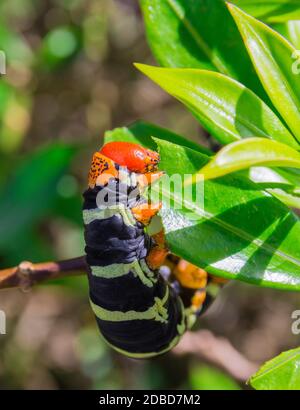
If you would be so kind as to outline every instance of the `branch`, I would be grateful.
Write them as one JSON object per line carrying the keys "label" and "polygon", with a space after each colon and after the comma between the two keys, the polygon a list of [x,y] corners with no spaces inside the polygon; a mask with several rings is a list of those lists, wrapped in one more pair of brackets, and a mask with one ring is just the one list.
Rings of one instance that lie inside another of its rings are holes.
{"label": "branch", "polygon": [[87,266],[85,256],[79,257],[59,262],[49,262],[34,264],[27,261],[22,262],[16,267],[0,270],[0,289],[15,287],[18,287],[25,291],[29,289],[36,284],[48,280],[71,276],[84,274],[87,270]]}
{"label": "branch", "polygon": [[249,360],[236,350],[228,340],[222,337],[217,337],[211,332],[207,330],[201,330],[196,332],[187,332],[182,339],[178,346],[174,348],[173,352],[178,355],[189,354],[193,354],[223,369],[236,379],[245,382],[253,374],[258,370],[259,366],[258,364]]}

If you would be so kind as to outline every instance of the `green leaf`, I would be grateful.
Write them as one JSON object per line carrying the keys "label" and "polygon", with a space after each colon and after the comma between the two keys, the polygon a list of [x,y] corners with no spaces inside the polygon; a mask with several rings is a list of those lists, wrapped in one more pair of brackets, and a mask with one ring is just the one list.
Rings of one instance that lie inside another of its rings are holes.
{"label": "green leaf", "polygon": [[300,348],[296,348],[282,353],[280,355],[265,363],[254,376],[251,376],[250,383],[256,390],[300,390]]}
{"label": "green leaf", "polygon": [[[287,22],[280,24],[276,24],[276,25],[272,27],[275,29],[292,43],[294,47],[298,50],[300,50],[300,20],[291,20]],[[299,12],[300,10],[300,5],[299,7]]]}
{"label": "green leaf", "polygon": [[[204,191],[204,206],[186,201],[181,209],[176,209],[180,192],[175,191],[175,186],[161,192],[160,185],[155,183],[152,187],[151,193],[165,204],[170,203],[170,207],[162,209],[161,215],[165,230],[168,244],[172,252],[196,265],[206,269],[212,274],[230,279],[235,279],[259,285],[281,289],[300,290],[300,248],[299,244],[300,226],[298,218],[285,206],[279,201],[263,191],[259,191],[254,183],[243,177],[226,176],[222,178],[205,182]],[[157,132],[155,141],[159,149],[161,157],[161,168],[169,175],[179,174],[180,176],[191,175],[204,166],[209,160],[207,156],[183,146],[179,146],[162,139]],[[153,149],[153,141],[149,138],[144,138],[142,145]],[[118,128],[115,132],[116,139],[120,140]],[[114,139],[114,130],[110,134],[110,140]]]}
{"label": "green leaf", "polygon": [[[289,38],[291,42],[297,50],[300,50],[300,20],[292,20],[287,23],[288,31],[288,38]],[[300,5],[299,7],[299,12],[300,10]]]}
{"label": "green leaf", "polygon": [[281,201],[281,202],[290,207],[300,209],[299,183],[300,179],[299,176],[295,176],[290,173],[290,169],[269,168],[265,167],[252,167],[244,174],[254,182],[255,182],[258,189],[265,190]]}
{"label": "green leaf", "polygon": [[285,22],[285,21],[299,19],[300,17],[300,9],[298,0],[230,0],[230,2],[238,6],[253,16],[268,23]]}
{"label": "green leaf", "polygon": [[298,171],[297,169],[293,169],[258,167],[251,167],[247,172],[247,177],[251,179],[251,181],[255,182],[258,189],[264,189],[278,199],[283,203],[291,208],[300,209],[300,188],[299,183],[300,179],[300,175],[292,172],[293,171]]}
{"label": "green leaf", "polygon": [[[266,188],[280,188],[288,190],[292,190],[295,186],[294,177],[290,178],[286,171],[282,170],[278,168],[271,168],[260,166],[254,166],[245,171],[245,175],[258,185],[259,187]],[[299,178],[297,182],[299,184]]]}
{"label": "green leaf", "polygon": [[300,209],[300,196],[292,193],[285,192],[284,190],[280,189],[268,189],[266,190],[272,194],[272,195],[278,199],[283,203],[288,206],[296,209]]}
{"label": "green leaf", "polygon": [[250,88],[263,98],[267,98],[256,75],[234,22],[222,0],[140,0],[145,22],[148,41],[157,60],[162,66],[169,67],[199,68],[217,71],[235,78]]}
{"label": "green leaf", "polygon": [[300,84],[299,77],[295,70],[293,56],[297,53],[294,47],[283,37],[269,27],[245,13],[238,8],[229,4],[228,6],[237,24],[254,65],[264,87],[272,102],[294,134],[296,138],[300,141]]}
{"label": "green leaf", "polygon": [[256,167],[251,167],[248,171],[248,177],[253,181],[257,183],[266,184],[267,187],[273,187],[286,188],[290,190],[299,186],[300,178],[300,174],[299,170],[290,168],[278,168]]}
{"label": "green leaf", "polygon": [[136,67],[173,96],[183,103],[195,116],[207,130],[219,140],[223,145],[246,137],[257,136],[273,138],[286,143],[297,148],[298,144],[293,137],[269,107],[251,91],[239,83],[221,74],[204,70],[184,69],[171,69],[155,67],[136,63]]}
{"label": "green leaf", "polygon": [[158,137],[161,139],[178,144],[179,145],[185,146],[200,152],[207,155],[211,155],[211,153],[208,149],[193,141],[187,139],[167,129],[159,127],[155,125],[141,121],[137,121],[131,125],[129,129],[125,127],[121,128],[114,129],[113,131],[107,131],[105,134],[105,143],[112,141],[126,141],[133,142],[138,144],[145,145],[149,148],[154,150],[157,148],[155,143],[151,137]]}
{"label": "green leaf", "polygon": [[[176,254],[196,265],[202,267],[211,273],[220,276],[237,279],[262,286],[294,290],[300,289],[300,248],[299,244],[300,224],[298,219],[290,210],[268,194],[257,190],[254,184],[242,178],[227,177],[214,181],[207,181],[204,185],[204,204],[196,204],[188,199],[184,201],[183,207],[177,209],[181,193],[176,190],[172,185],[162,193],[162,202],[167,204],[171,202],[171,209],[163,208],[161,214],[168,244],[171,250]],[[204,165],[207,161],[206,157],[187,148],[175,146],[164,141],[156,140],[161,157],[161,167],[169,176],[178,174],[182,176],[192,174],[199,165]]]}
{"label": "green leaf", "polygon": [[57,183],[69,165],[76,151],[75,147],[58,143],[55,143],[39,150],[33,154],[17,167],[9,182],[0,194],[0,224],[1,228],[0,243],[0,249],[4,250],[9,247],[19,239],[17,238],[34,225],[51,208],[57,196]]}
{"label": "green leaf", "polygon": [[189,379],[191,386],[193,390],[240,390],[239,385],[230,377],[219,370],[209,366],[194,366],[190,371]]}
{"label": "green leaf", "polygon": [[217,153],[209,163],[202,168],[199,172],[206,179],[210,179],[215,178],[253,166],[265,165],[266,166],[276,166],[300,168],[300,153],[286,145],[276,141],[258,138],[249,138],[246,140],[238,141],[223,148]]}

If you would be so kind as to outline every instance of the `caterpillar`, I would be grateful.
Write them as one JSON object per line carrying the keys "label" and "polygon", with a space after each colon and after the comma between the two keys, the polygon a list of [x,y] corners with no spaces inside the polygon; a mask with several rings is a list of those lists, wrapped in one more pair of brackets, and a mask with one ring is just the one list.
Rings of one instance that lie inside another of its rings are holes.
{"label": "caterpillar", "polygon": [[[145,228],[162,205],[149,203],[142,195],[144,188],[162,176],[164,172],[158,171],[159,157],[158,153],[129,142],[111,142],[104,145],[101,150],[94,153],[88,179],[88,187],[84,194],[83,215],[86,259],[89,267],[88,276],[90,295],[90,303],[100,331],[106,342],[120,353],[133,358],[149,358],[167,352],[177,344],[185,331],[191,327],[210,301],[207,290],[210,279],[205,271],[190,264],[169,253],[165,243],[163,231],[151,237],[145,232]],[[164,263],[173,272],[167,277],[160,269]]]}

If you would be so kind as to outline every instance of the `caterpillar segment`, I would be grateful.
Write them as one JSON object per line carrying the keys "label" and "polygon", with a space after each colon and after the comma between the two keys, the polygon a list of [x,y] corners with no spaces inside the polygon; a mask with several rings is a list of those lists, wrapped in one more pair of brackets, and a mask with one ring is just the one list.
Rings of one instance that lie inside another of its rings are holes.
{"label": "caterpillar segment", "polygon": [[[202,291],[205,287],[205,272],[180,261],[174,271],[174,283],[169,283],[159,272],[159,268],[167,259],[169,252],[165,245],[162,233],[151,237],[145,232],[145,227],[160,208],[160,204],[150,204],[141,194],[145,186],[160,177],[163,173],[158,171],[159,156],[156,152],[145,149],[136,144],[119,142],[106,144],[102,149],[94,154],[88,180],[88,189],[84,192],[83,217],[85,229],[86,257],[89,268],[88,276],[90,293],[90,302],[100,331],[107,343],[120,353],[133,358],[149,358],[166,352],[176,345],[185,331],[196,316],[204,299]],[[188,300],[183,299],[174,285],[182,274],[184,281],[180,289],[187,287],[191,293]]]}

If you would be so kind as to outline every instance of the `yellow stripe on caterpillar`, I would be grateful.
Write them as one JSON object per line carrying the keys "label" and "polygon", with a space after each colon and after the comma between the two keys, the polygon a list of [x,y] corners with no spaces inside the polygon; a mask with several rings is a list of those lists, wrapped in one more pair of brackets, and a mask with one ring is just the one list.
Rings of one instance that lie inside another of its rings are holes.
{"label": "yellow stripe on caterpillar", "polygon": [[87,209],[83,210],[83,216],[84,224],[87,225],[96,220],[104,220],[116,215],[120,215],[123,219],[124,223],[128,226],[135,226],[136,222],[132,214],[131,210],[127,209],[124,204],[118,204],[104,208]]}
{"label": "yellow stripe on caterpillar", "polygon": [[163,298],[161,299],[157,297],[154,298],[155,303],[151,307],[144,311],[139,312],[133,310],[125,312],[119,311],[110,311],[99,306],[95,304],[90,300],[91,307],[95,314],[100,320],[118,322],[137,320],[153,320],[158,321],[162,323],[167,323],[168,319],[168,314],[167,310],[164,306],[168,299],[169,293],[169,289],[170,288],[166,287],[166,292]]}
{"label": "yellow stripe on caterpillar", "polygon": [[185,310],[181,299],[179,296],[179,300],[182,314],[181,323],[177,325],[177,329],[178,333],[170,342],[167,347],[159,351],[148,352],[144,353],[135,353],[129,352],[125,350],[115,346],[108,341],[102,334],[102,336],[108,345],[116,351],[128,357],[136,359],[146,359],[158,356],[168,352],[169,351],[175,347],[179,342],[182,336],[186,330],[186,323]]}
{"label": "yellow stripe on caterpillar", "polygon": [[106,266],[91,266],[91,271],[93,275],[100,278],[111,279],[118,278],[127,275],[131,271],[135,277],[138,277],[145,286],[151,287],[157,282],[157,278],[155,276],[154,272],[150,270],[144,259],[140,261],[136,259],[132,262],[128,264],[113,264]]}
{"label": "yellow stripe on caterpillar", "polygon": [[168,345],[168,346],[160,351],[149,352],[145,353],[135,353],[129,352],[125,350],[115,346],[112,344],[101,334],[107,344],[112,348],[119,353],[124,355],[130,358],[137,359],[148,359],[166,353],[172,349],[177,345],[181,338],[181,335],[178,335],[173,338]]}

